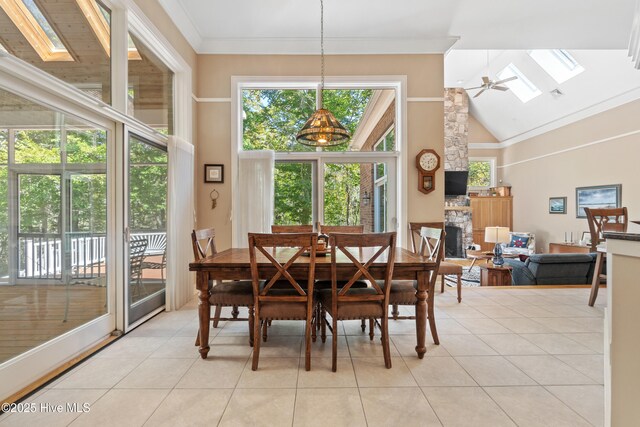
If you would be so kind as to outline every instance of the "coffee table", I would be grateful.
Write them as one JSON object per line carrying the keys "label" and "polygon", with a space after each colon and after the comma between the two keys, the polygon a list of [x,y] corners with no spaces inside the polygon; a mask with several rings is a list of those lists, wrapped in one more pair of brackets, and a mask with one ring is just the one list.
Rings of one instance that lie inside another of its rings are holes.
{"label": "coffee table", "polygon": [[[466,255],[468,259],[472,259],[472,262],[468,269],[471,270],[475,264],[476,260],[485,260],[487,265],[494,256],[493,251],[477,251],[467,250]],[[504,254],[503,252],[502,257],[505,258],[515,258],[519,256],[515,254]]]}

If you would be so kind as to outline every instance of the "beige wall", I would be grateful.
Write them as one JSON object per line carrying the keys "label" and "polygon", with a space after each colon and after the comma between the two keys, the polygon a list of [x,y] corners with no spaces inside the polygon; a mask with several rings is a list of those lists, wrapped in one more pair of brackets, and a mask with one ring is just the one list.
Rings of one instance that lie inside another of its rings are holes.
{"label": "beige wall", "polygon": [[468,143],[498,143],[498,141],[493,134],[492,134],[473,116],[469,113],[468,134]]}
{"label": "beige wall", "polygon": [[[635,101],[508,147],[503,150],[501,163],[504,167],[501,173],[505,183],[511,185],[514,198],[514,230],[536,232],[537,250],[547,252],[549,242],[563,242],[565,232],[573,231],[574,237],[589,229],[585,219],[576,219],[575,187],[611,184],[622,184],[622,205],[628,207],[631,220],[640,220],[640,187],[638,183],[638,159],[640,155],[640,134],[623,137],[616,137],[626,133],[640,130],[638,119],[640,115],[640,101]],[[548,198],[567,196],[567,215],[548,214]],[[611,137],[615,138],[609,141],[541,158],[536,157],[581,146],[592,142]],[[628,232],[640,232],[640,226],[631,224]]]}
{"label": "beige wall", "polygon": [[[197,122],[196,175],[197,227],[216,227],[218,249],[228,248],[231,244],[231,148],[231,124],[230,103],[199,103],[197,109]],[[444,200],[443,187],[443,167],[437,173],[437,190],[426,196],[417,190],[417,172],[415,166],[415,157],[422,148],[434,148],[443,159],[444,153],[443,102],[411,102],[407,104],[408,143],[406,171],[407,175],[408,221],[442,221]],[[231,76],[318,76],[320,63],[318,56],[250,55],[199,55],[197,68],[198,86],[197,96],[201,98],[227,98],[231,96]],[[325,57],[327,74],[332,76],[407,75],[407,97],[443,97],[443,55],[342,55]],[[225,183],[219,185],[203,184],[203,167],[204,163],[220,163],[225,165]],[[220,192],[217,209],[212,210],[208,194],[214,187]]]}

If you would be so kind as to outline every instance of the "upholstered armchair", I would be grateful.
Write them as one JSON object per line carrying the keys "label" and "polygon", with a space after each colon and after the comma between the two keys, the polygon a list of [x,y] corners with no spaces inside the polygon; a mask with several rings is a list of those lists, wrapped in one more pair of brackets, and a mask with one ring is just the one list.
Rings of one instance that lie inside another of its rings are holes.
{"label": "upholstered armchair", "polygon": [[510,238],[509,243],[502,243],[503,254],[520,255],[530,255],[535,253],[535,234],[527,232],[509,232]]}

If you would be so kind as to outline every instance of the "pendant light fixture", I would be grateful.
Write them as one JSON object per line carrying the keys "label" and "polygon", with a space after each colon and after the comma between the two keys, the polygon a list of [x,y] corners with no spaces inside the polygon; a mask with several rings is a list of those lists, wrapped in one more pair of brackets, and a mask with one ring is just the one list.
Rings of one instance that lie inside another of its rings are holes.
{"label": "pendant light fixture", "polygon": [[305,145],[315,147],[325,147],[338,145],[347,141],[350,137],[349,133],[330,111],[324,108],[323,99],[323,93],[325,80],[324,39],[324,21],[323,0],[320,0],[321,22],[321,80],[319,97],[320,103],[320,108],[314,112],[296,136],[298,142]]}

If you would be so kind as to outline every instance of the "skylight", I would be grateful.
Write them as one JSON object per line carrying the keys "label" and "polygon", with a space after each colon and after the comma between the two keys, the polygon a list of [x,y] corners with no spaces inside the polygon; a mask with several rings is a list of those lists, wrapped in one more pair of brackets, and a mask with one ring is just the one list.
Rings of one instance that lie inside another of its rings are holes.
{"label": "skylight", "polygon": [[[76,2],[87,19],[92,29],[98,38],[106,54],[110,57],[110,20],[111,16],[110,11],[94,0],[76,0]],[[128,33],[128,60],[138,60],[142,59],[130,35]]]}
{"label": "skylight", "polygon": [[501,80],[516,76],[516,79],[506,83],[505,84],[511,91],[514,94],[524,103],[525,103],[540,95],[541,91],[512,63],[511,63],[496,75]]}
{"label": "skylight", "polygon": [[584,68],[565,50],[561,49],[556,49],[548,50],[532,50],[528,51],[529,55],[558,83],[562,83],[583,72]]}
{"label": "skylight", "polygon": [[43,61],[73,61],[73,59],[55,31],[33,0],[5,0],[0,3],[1,7],[27,40]]}

